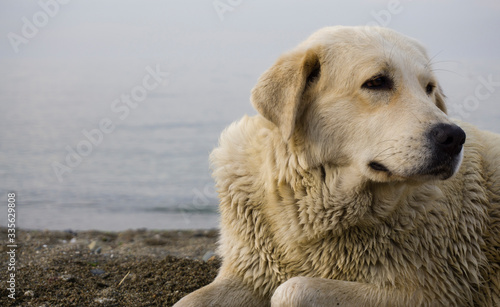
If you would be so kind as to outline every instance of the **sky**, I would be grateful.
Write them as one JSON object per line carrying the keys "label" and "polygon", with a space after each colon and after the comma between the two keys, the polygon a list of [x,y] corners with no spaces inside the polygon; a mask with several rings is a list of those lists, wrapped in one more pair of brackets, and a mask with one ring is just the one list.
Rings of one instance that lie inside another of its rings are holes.
{"label": "sky", "polygon": [[[224,101],[231,112],[241,108],[245,112],[253,112],[248,102],[249,93],[259,75],[272,64],[281,53],[292,48],[316,30],[324,26],[376,24],[389,27],[420,40],[438,63],[452,63],[451,68],[446,64],[441,68],[471,75],[482,73],[485,68],[498,75],[500,47],[500,2],[492,0],[466,1],[436,0],[410,1],[403,0],[341,1],[248,1],[242,0],[198,1],[112,0],[108,1],[48,0],[31,1],[8,0],[0,2],[0,63],[2,87],[10,90],[27,91],[15,82],[16,78],[38,74],[46,86],[57,84],[61,87],[91,82],[97,70],[103,80],[116,80],[107,86],[119,93],[121,84],[131,84],[146,65],[161,64],[172,74],[170,91],[190,99],[204,99]],[[36,33],[30,37],[23,35],[35,25]],[[0,111],[6,107],[6,101],[0,101]],[[454,82],[453,76],[449,76],[450,82]]]}
{"label": "sky", "polygon": [[[253,1],[237,0],[203,1],[128,1],[120,0],[108,1],[48,0],[30,1],[9,0],[1,2],[0,25],[5,39],[9,32],[20,34],[23,24],[23,16],[30,22],[44,7],[53,14],[39,32],[27,45],[21,46],[18,54],[13,54],[8,39],[1,40],[1,57],[58,57],[81,58],[152,57],[179,56],[178,51],[190,47],[209,52],[206,56],[227,56],[228,47],[252,54],[259,50],[267,52],[272,51],[280,53],[284,47],[290,48],[318,28],[333,25],[362,25],[373,23],[390,27],[421,40],[437,50],[446,49],[453,56],[473,56],[496,57],[500,48],[496,31],[500,25],[500,4],[493,0],[463,1],[439,0],[408,1],[404,0],[340,1]],[[185,55],[200,54],[194,50]]]}

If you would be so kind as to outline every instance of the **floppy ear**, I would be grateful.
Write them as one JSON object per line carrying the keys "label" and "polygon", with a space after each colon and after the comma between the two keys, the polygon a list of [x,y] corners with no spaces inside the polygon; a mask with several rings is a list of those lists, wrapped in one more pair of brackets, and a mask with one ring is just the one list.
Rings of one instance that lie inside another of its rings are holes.
{"label": "floppy ear", "polygon": [[260,77],[256,85],[253,89],[251,98],[253,106],[267,119],[275,124],[280,130],[284,139],[287,140],[291,137],[295,127],[295,123],[301,102],[308,83],[312,82],[319,75],[320,69],[320,65],[317,52],[312,49],[305,51],[294,51],[284,55],[269,69]]}
{"label": "floppy ear", "polygon": [[436,97],[436,103],[437,107],[447,114],[447,110],[446,105],[444,100],[446,96],[444,95],[441,87],[439,86],[438,85],[437,89],[435,97]]}

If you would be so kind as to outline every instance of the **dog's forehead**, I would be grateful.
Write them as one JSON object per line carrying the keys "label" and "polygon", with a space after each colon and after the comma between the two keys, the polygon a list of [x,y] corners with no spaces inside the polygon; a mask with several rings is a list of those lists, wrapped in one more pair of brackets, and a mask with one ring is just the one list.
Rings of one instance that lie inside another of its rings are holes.
{"label": "dog's forehead", "polygon": [[363,70],[377,72],[377,71],[403,69],[408,72],[421,74],[424,73],[430,73],[429,60],[426,50],[419,42],[412,38],[408,37],[390,29],[378,27],[346,27],[338,26],[334,27],[324,28],[311,35],[309,39],[304,42],[306,48],[319,45],[323,51],[323,60],[332,64],[332,65],[350,63],[349,68],[356,70],[357,67]]}
{"label": "dog's forehead", "polygon": [[351,27],[337,26],[335,27],[329,27],[321,29],[311,35],[304,43],[310,45],[318,44],[331,45],[339,45],[350,46],[354,49],[358,48],[397,48],[402,49],[406,52],[419,54],[427,58],[426,49],[416,40],[388,28],[378,27],[370,27],[366,26],[362,27]]}

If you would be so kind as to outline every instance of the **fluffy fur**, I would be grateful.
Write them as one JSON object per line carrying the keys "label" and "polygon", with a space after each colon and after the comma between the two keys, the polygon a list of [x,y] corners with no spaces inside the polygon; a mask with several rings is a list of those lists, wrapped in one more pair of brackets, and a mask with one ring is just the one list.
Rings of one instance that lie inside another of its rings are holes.
{"label": "fluffy fur", "polygon": [[479,130],[465,123],[457,123],[466,133],[467,139],[460,153],[442,155],[436,152],[433,127],[440,124],[456,127],[447,116],[442,93],[424,49],[418,42],[387,29],[366,27],[333,27],[320,30],[295,49],[283,55],[259,80],[252,93],[252,102],[261,115],[244,118],[228,127],[222,134],[219,147],[212,152],[211,160],[220,198],[221,232],[219,253],[223,260],[219,275],[213,283],[185,297],[175,306],[270,306],[373,306],[500,306],[500,136]]}

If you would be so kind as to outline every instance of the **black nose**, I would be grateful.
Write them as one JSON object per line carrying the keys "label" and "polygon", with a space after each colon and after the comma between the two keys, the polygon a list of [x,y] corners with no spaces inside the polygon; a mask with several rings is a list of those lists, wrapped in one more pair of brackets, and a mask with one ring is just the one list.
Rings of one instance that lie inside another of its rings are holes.
{"label": "black nose", "polygon": [[436,125],[431,129],[429,137],[438,149],[451,155],[456,155],[461,152],[462,146],[465,142],[466,136],[465,132],[459,127],[453,124],[445,124],[441,123]]}

